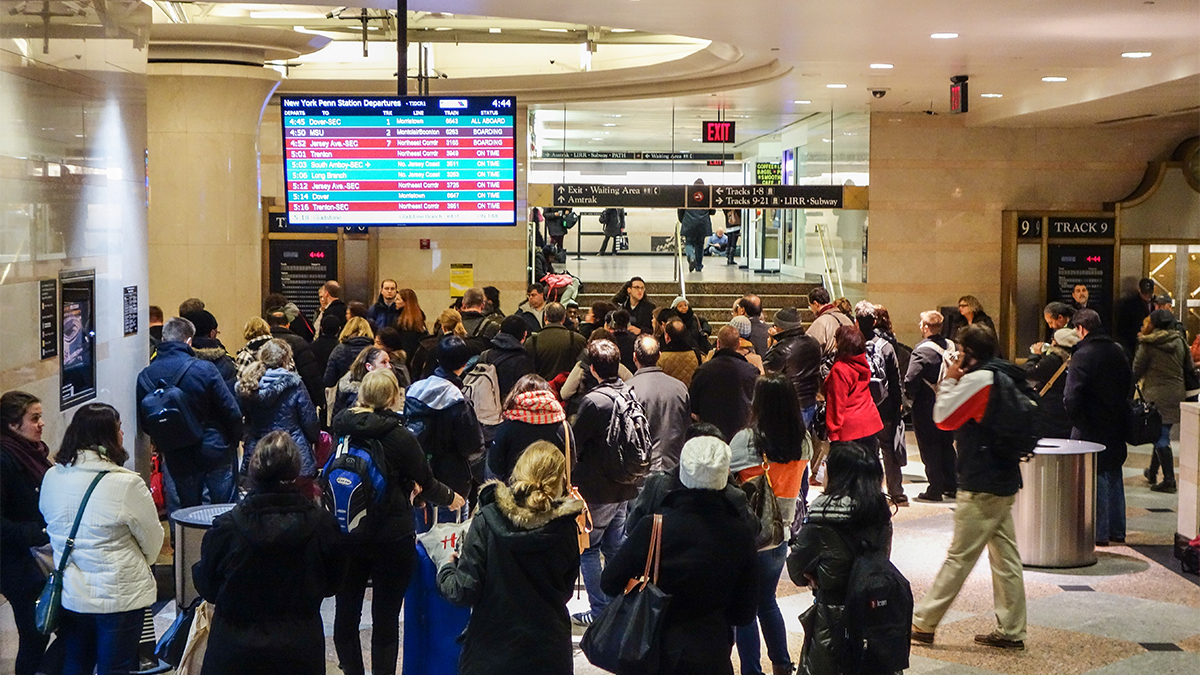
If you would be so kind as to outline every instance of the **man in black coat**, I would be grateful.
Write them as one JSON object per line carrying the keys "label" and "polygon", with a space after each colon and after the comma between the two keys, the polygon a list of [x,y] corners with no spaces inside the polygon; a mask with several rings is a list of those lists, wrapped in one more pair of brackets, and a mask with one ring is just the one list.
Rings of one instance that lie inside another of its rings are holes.
{"label": "man in black coat", "polygon": [[573,620],[579,625],[589,625],[609,603],[610,599],[600,588],[601,567],[600,553],[611,562],[624,540],[623,532],[628,502],[637,496],[637,486],[613,481],[604,468],[616,462],[612,456],[618,450],[607,443],[607,432],[615,405],[613,397],[624,393],[626,388],[618,376],[620,353],[615,344],[604,339],[587,343],[587,358],[593,375],[600,384],[584,396],[573,428],[577,444],[577,467],[572,477],[591,512],[593,524],[589,547],[581,554],[581,569],[590,604],[590,612],[573,615]]}
{"label": "man in black coat", "polygon": [[711,360],[699,366],[694,373],[689,390],[692,412],[699,420],[713,424],[719,428],[726,438],[731,438],[748,424],[750,417],[750,406],[756,381],[759,375],[759,370],[736,351],[741,338],[734,327],[726,325],[719,330],[717,336],[717,350]]}
{"label": "man in black coat", "polygon": [[368,310],[368,320],[372,325],[376,334],[388,327],[395,327],[403,308],[398,299],[398,289],[397,282],[392,279],[385,279],[381,284],[380,292],[376,302]]}
{"label": "man in black coat", "polygon": [[1137,292],[1122,299],[1117,309],[1115,337],[1125,349],[1127,358],[1131,359],[1137,348],[1138,338],[1144,320],[1155,307],[1153,294],[1154,288],[1154,282],[1148,278],[1139,279]]}
{"label": "man in black coat", "polygon": [[1081,340],[1076,344],[1066,376],[1067,382],[1063,397],[1064,407],[1073,424],[1072,438],[1100,443],[1106,447],[1098,457],[1096,503],[1096,544],[1125,543],[1126,521],[1122,466],[1127,456],[1126,434],[1129,411],[1128,401],[1132,383],[1131,366],[1121,346],[1103,332],[1100,317],[1094,310],[1085,309],[1076,312],[1073,321]]}
{"label": "man in black coat", "polygon": [[313,337],[321,335],[321,317],[328,315],[338,317],[339,325],[338,332],[347,323],[346,314],[347,306],[341,298],[342,290],[337,281],[331,280],[324,283],[318,291],[318,299],[321,307],[314,316],[312,323],[318,333]]}
{"label": "man in black coat", "polygon": [[[614,296],[613,301],[618,307],[628,310],[630,314],[629,331],[635,335],[653,332],[653,320],[656,306],[646,298],[646,283],[641,277],[633,277],[626,284],[623,289]],[[596,317],[598,321],[605,317]]]}
{"label": "man in black coat", "polygon": [[523,376],[536,372],[533,361],[523,344],[528,334],[526,322],[521,316],[515,315],[505,318],[500,327],[500,331],[491,341],[491,348],[483,352],[479,362],[495,365],[500,394],[501,402],[505,400],[515,384]]}
{"label": "man in black coat", "polygon": [[[148,393],[164,384],[171,385],[176,379],[191,413],[204,432],[201,441],[187,446],[166,448],[168,439],[151,437],[163,454],[166,465],[175,483],[180,507],[199,506],[206,487],[213,503],[226,503],[233,498],[233,457],[242,434],[242,413],[234,396],[213,364],[196,358],[190,346],[195,330],[191,322],[176,316],[164,324],[163,341],[159,344],[154,361],[139,374],[137,381],[137,401],[142,401]],[[149,427],[140,404],[138,410],[139,428],[148,431]]]}
{"label": "man in black coat", "polygon": [[[320,406],[326,401],[324,389],[324,370],[321,366],[309,343],[289,329],[286,315],[281,309],[268,313],[265,318],[271,330],[272,338],[282,339],[291,347],[293,354],[293,365],[305,386],[313,403]],[[331,325],[327,320],[323,325],[327,328]],[[321,337],[327,337],[322,333]]]}
{"label": "man in black coat", "polygon": [[[499,333],[502,319],[498,314],[485,314],[486,297],[482,289],[473,287],[466,290],[462,298],[462,308],[460,312],[464,329],[467,331],[466,341],[473,354],[480,354],[489,348],[491,340]],[[521,316],[519,311],[515,316]]]}
{"label": "man in black coat", "polygon": [[798,396],[806,424],[810,424],[816,408],[816,397],[821,384],[820,367],[822,360],[822,347],[818,341],[804,332],[800,311],[795,308],[785,308],[776,313],[772,333],[773,344],[763,357],[763,365],[766,372],[780,373],[787,376]]}
{"label": "man in black coat", "polygon": [[764,356],[769,348],[770,328],[762,317],[762,310],[761,299],[755,294],[747,294],[734,304],[733,315],[745,315],[751,321],[751,333],[748,339],[754,347],[757,355]]}

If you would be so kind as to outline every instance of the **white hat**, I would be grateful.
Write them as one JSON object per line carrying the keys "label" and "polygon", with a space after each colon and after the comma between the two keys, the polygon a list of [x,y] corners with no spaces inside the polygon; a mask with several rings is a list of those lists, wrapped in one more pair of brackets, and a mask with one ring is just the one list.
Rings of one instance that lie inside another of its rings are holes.
{"label": "white hat", "polygon": [[731,458],[731,451],[728,445],[719,439],[707,435],[688,440],[681,452],[679,466],[681,483],[687,488],[698,489],[721,490],[727,485]]}
{"label": "white hat", "polygon": [[1055,331],[1053,335],[1053,341],[1060,346],[1069,349],[1074,347],[1081,340],[1074,328],[1063,328]]}

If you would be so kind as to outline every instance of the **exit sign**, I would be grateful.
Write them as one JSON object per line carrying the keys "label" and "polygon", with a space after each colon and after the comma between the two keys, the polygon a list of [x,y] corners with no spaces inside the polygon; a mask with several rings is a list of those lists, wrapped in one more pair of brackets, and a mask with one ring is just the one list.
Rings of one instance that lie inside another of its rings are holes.
{"label": "exit sign", "polygon": [[704,121],[702,131],[702,141],[706,143],[731,143],[735,142],[735,122],[721,121]]}

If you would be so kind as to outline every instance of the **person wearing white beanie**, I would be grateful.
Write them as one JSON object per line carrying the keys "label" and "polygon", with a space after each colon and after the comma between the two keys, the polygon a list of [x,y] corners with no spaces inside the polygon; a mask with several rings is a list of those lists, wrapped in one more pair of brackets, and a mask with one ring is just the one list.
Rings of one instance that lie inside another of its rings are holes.
{"label": "person wearing white beanie", "polygon": [[731,452],[729,446],[719,439],[706,436],[691,439],[684,445],[680,458],[680,481],[687,488],[694,489],[723,490],[728,481]]}

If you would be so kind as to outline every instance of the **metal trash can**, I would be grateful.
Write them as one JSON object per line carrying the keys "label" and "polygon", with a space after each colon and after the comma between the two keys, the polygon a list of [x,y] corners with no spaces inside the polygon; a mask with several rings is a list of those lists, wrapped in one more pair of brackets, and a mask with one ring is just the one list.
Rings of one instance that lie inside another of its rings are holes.
{"label": "metal trash can", "polygon": [[192,577],[192,567],[200,558],[203,535],[211,528],[214,519],[232,509],[234,504],[220,504],[185,508],[175,511],[171,516],[175,541],[174,548],[175,597],[178,608],[185,608],[198,596]]}
{"label": "metal trash can", "polygon": [[1089,566],[1096,563],[1095,545],[1096,453],[1104,449],[1104,445],[1085,441],[1047,438],[1040,441],[1031,460],[1021,464],[1023,487],[1017,495],[1013,511],[1017,543],[1023,564],[1033,567],[1064,568]]}

